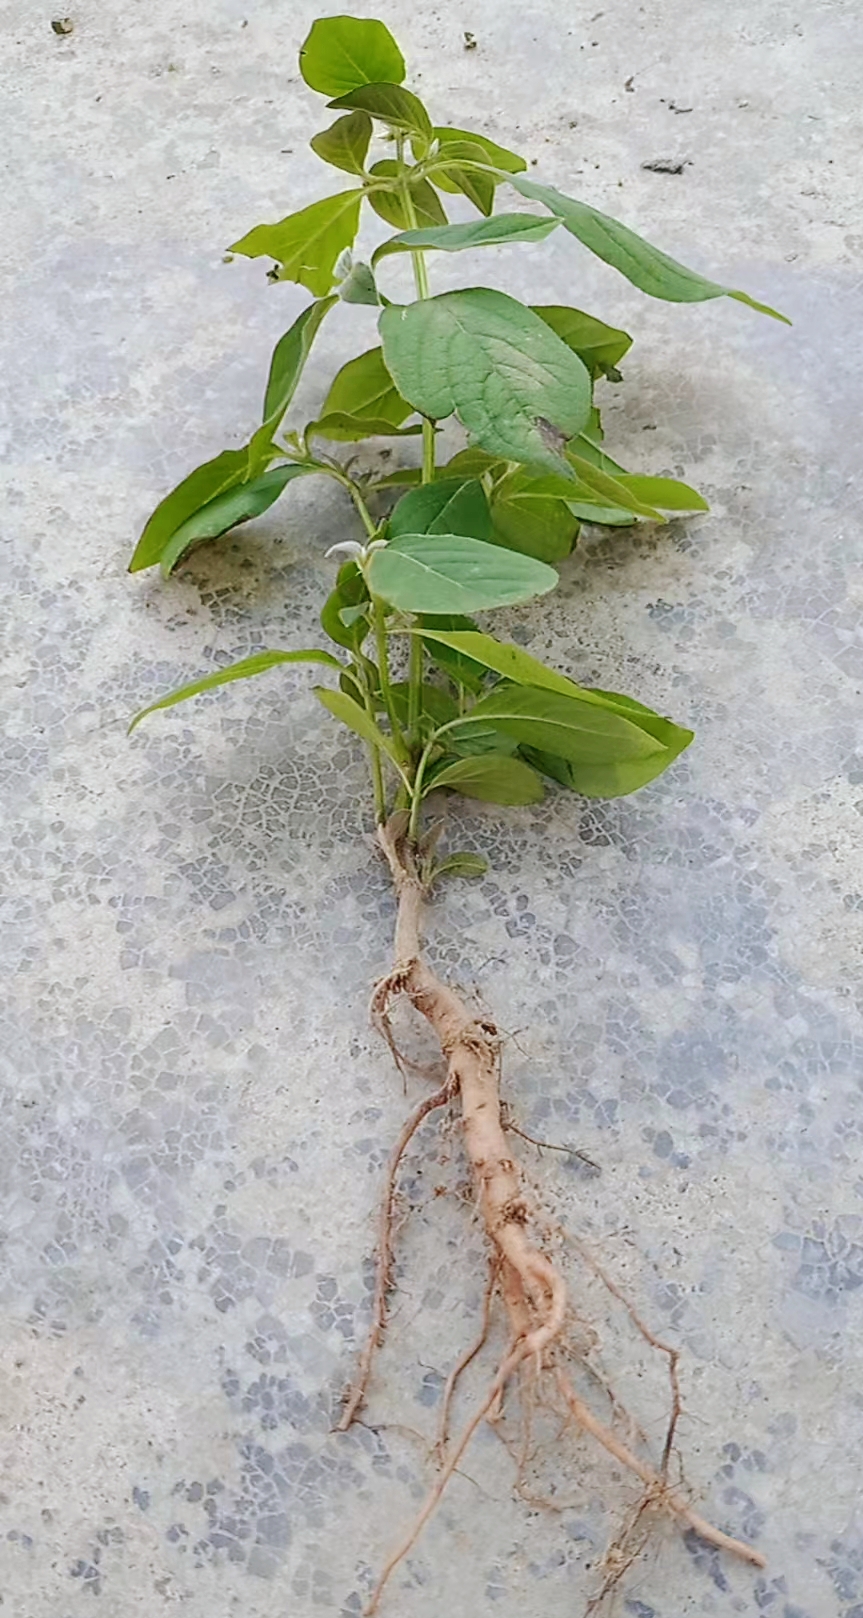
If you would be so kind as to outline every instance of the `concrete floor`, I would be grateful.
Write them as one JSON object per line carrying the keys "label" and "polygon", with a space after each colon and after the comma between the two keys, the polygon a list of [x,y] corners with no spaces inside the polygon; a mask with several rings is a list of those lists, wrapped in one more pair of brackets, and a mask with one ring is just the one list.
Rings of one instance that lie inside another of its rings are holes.
{"label": "concrete floor", "polygon": [[[152,503],[196,461],[248,436],[271,346],[305,300],[296,287],[266,287],[261,264],[221,263],[226,243],[331,185],[305,143],[322,118],[294,63],[316,5],[300,0],[69,0],[75,32],[56,38],[47,0],[0,2],[4,65],[3,418],[6,807],[0,947],[4,959],[0,1608],[11,1618],[356,1615],[374,1569],[420,1498],[443,1376],[474,1329],[483,1281],[479,1237],[456,1193],[463,1175],[454,1141],[406,1172],[400,1300],[367,1420],[348,1437],[330,1436],[332,1410],[368,1318],[369,1254],[382,1161],[406,1102],[366,1019],[367,986],[387,961],[393,906],[367,834],[364,766],[315,705],[305,673],[272,677],[160,718],[127,741],[128,714],[180,679],[260,646],[307,644],[330,569],[324,545],[353,532],[348,511],[317,489],[294,493],[243,535],[203,550],[172,585],[124,572],[131,545]],[[863,908],[859,526],[861,21],[853,0],[553,4],[440,0],[427,11],[379,0],[440,122],[475,123],[537,160],[537,173],[620,215],[685,260],[788,311],[791,331],[728,302],[678,309],[646,300],[561,233],[543,247],[488,254],[467,272],[543,301],[574,302],[637,333],[622,387],[605,390],[609,447],[633,468],[687,476],[709,495],[712,515],[666,530],[587,541],[549,604],[511,621],[525,641],[586,681],[625,690],[696,726],[697,744],[665,779],[633,799],[588,808],[554,796],[536,810],[451,809],[462,844],[489,850],[488,881],[451,886],[434,907],[431,946],[446,971],[481,990],[514,1037],[506,1053],[506,1091],[525,1129],[582,1147],[602,1170],[524,1150],[553,1218],[579,1232],[683,1358],[686,1477],[714,1520],[757,1541],[770,1565],[756,1576],[661,1528],[616,1603],[625,1618],[769,1613],[770,1618],[862,1618],[863,1174],[860,1167]],[[556,1447],[540,1422],[530,1481],[559,1511],[513,1500],[511,1463],[491,1431],[477,1440],[435,1523],[391,1589],[393,1618],[540,1618],[584,1612],[601,1554],[633,1491],[575,1440]],[[572,1254],[572,1290],[603,1346],[592,1349],[657,1440],[662,1432],[662,1373]],[[331,320],[303,390],[312,410],[340,358],[371,343],[371,310]],[[679,177],[642,169],[663,156],[687,160]],[[438,289],[464,267],[434,264]]]}

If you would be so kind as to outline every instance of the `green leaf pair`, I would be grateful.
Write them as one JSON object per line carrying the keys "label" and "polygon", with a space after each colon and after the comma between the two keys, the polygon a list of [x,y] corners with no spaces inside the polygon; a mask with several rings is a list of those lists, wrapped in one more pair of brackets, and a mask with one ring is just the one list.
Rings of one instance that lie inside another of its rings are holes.
{"label": "green leaf pair", "polygon": [[691,743],[694,733],[672,723],[632,699],[580,686],[549,668],[522,650],[476,631],[444,631],[422,627],[423,639],[462,654],[506,681],[478,701],[458,727],[459,734],[469,733],[471,726],[486,723],[516,741],[525,759],[546,775],[587,797],[614,797],[628,794],[656,778]]}

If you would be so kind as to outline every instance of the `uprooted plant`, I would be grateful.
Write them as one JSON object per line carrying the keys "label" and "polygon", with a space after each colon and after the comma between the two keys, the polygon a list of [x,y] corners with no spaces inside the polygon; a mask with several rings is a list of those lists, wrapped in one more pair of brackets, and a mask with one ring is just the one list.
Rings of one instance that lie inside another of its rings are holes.
{"label": "uprooted plant", "polygon": [[[500,291],[477,287],[431,295],[425,254],[540,240],[561,227],[654,298],[686,303],[727,295],[773,316],[776,312],[687,269],[588,205],[525,176],[525,160],[476,132],[434,125],[421,101],[403,86],[405,65],[393,37],[381,22],[334,16],[315,23],[299,55],[303,78],[339,116],[310,142],[318,157],[353,177],[351,187],[242,237],[231,253],[274,260],[269,280],[298,282],[315,296],[273,351],[261,424],[243,448],[226,450],[191,473],[152,513],[132,558],[132,571],[160,564],[167,577],[197,546],[264,512],[294,479],[316,475],[334,480],[351,496],[365,535],[330,547],[344,556],[320,621],[335,649],[266,650],[209,674],[153,703],[135,718],[288,662],[316,662],[332,673],[333,684],[315,688],[322,705],[367,747],[377,836],[398,900],[393,966],[374,991],[372,1017],[404,1070],[389,1020],[392,1001],[404,996],[435,1033],[444,1062],[444,1080],[410,1114],[392,1151],[381,1212],[371,1333],[338,1425],[346,1429],[361,1409],[387,1318],[397,1175],[403,1155],[423,1119],[448,1105],[460,1107],[463,1140],[488,1246],[490,1268],[482,1340],[495,1300],[502,1306],[509,1341],[483,1399],[455,1439],[446,1437],[452,1394],[472,1351],[452,1371],[445,1394],[437,1479],[417,1520],[382,1571],[366,1611],[375,1612],[388,1577],[414,1543],[480,1424],[532,1385],[642,1484],[641,1511],[663,1511],[714,1545],[761,1566],[760,1553],[704,1521],[668,1474],[680,1406],[676,1356],[629,1312],[648,1342],[668,1356],[673,1401],[665,1443],[659,1459],[612,1414],[601,1419],[577,1389],[566,1352],[571,1326],[566,1287],[517,1163],[499,1093],[499,1030],[436,975],[422,955],[422,908],[432,888],[447,876],[481,876],[486,864],[473,853],[437,853],[441,823],[425,819],[429,801],[449,792],[502,805],[530,805],[542,798],[545,780],[588,798],[626,795],[656,778],[690,744],[692,733],[628,697],[584,687],[478,626],[471,614],[525,602],[553,589],[582,523],[621,526],[707,508],[697,492],[670,478],[629,474],[607,453],[593,393],[597,380],[617,381],[630,336],[572,307],[523,304]],[[321,322],[345,302],[378,306],[380,344],[341,367],[316,420],[285,432],[283,422]],[[381,473],[334,446],[421,435],[422,466]],[[388,259],[410,254],[417,298],[393,303],[377,283]],[[364,264],[351,251],[364,203],[395,230]],[[468,445],[438,466],[438,424],[454,416],[467,432]],[[482,216],[474,222],[448,223],[442,195],[466,198]],[[498,188],[509,185],[541,211],[494,212]],[[383,134],[388,155],[368,162],[375,131]],[[399,488],[406,489],[388,515],[379,515]]]}

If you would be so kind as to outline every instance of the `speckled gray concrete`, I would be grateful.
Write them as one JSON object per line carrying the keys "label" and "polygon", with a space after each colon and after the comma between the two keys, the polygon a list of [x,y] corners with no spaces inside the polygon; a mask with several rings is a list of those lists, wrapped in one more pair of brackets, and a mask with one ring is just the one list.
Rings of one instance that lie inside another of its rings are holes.
{"label": "speckled gray concrete", "polygon": [[[194,462],[247,436],[271,345],[304,301],[297,288],[267,288],[260,265],[221,263],[225,243],[329,183],[305,144],[320,113],[293,66],[315,6],[307,0],[69,0],[75,32],[55,38],[47,0],[0,4],[6,91],[3,161],[5,759],[2,1298],[0,1607],[12,1618],[185,1613],[191,1618],[356,1615],[371,1572],[420,1497],[441,1379],[473,1329],[483,1280],[455,1145],[408,1168],[400,1302],[366,1425],[334,1438],[330,1415],[367,1321],[373,1215],[383,1156],[406,1102],[366,1023],[366,989],[387,958],[393,906],[367,835],[362,761],[318,712],[307,675],[275,676],[124,733],[130,711],[182,677],[266,644],[308,643],[326,578],[325,544],[353,532],[349,512],[316,487],[290,494],[252,530],[203,552],[172,586],[124,573],[132,540],[153,501]],[[617,1606],[633,1618],[769,1613],[772,1618],[860,1618],[863,1608],[861,945],[860,573],[852,572],[860,394],[859,25],[853,0],[587,5],[441,0],[428,12],[380,0],[440,121],[479,123],[684,258],[787,309],[793,332],[729,303],[675,310],[642,298],[568,239],[483,259],[474,273],[550,301],[574,301],[637,331],[624,386],[606,392],[609,442],[633,466],[687,475],[709,494],[712,516],[664,532],[586,541],[553,601],[507,627],[583,679],[630,691],[697,727],[697,744],[665,780],[633,799],[587,809],[555,795],[536,811],[451,810],[460,842],[489,849],[494,874],[441,896],[430,923],[436,960],[483,994],[517,1036],[507,1052],[506,1090],[526,1128],[581,1145],[603,1168],[598,1178],[547,1157],[528,1164],[552,1212],[589,1240],[651,1321],[684,1350],[686,1474],[714,1518],[764,1548],[770,1569],[757,1577],[662,1529]],[[537,1466],[537,1488],[556,1490],[557,1516],[513,1500],[508,1456],[489,1432],[392,1592],[399,1618],[541,1618],[583,1611],[601,1550],[632,1490],[577,1442]],[[602,1362],[659,1435],[662,1375],[576,1267],[575,1296],[603,1337]],[[304,392],[314,407],[345,344],[371,341],[371,311],[331,320]],[[685,158],[681,177],[643,172],[643,161]]]}

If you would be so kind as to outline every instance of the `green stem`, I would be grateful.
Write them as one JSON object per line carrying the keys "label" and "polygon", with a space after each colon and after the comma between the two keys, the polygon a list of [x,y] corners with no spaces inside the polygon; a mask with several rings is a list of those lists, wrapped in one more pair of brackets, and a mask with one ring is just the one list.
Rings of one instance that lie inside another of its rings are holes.
{"label": "green stem", "polygon": [[418,841],[419,835],[419,825],[423,791],[423,784],[426,767],[436,740],[436,736],[432,736],[426,746],[420,758],[414,778],[411,808],[408,832],[408,836],[410,843],[415,845]]}
{"label": "green stem", "polygon": [[[424,669],[424,650],[420,637],[412,637],[410,646],[408,716],[408,731],[411,738],[415,737],[422,705],[422,689]],[[423,486],[435,480],[435,437],[434,422],[423,417],[422,427],[423,445],[422,480]],[[423,300],[431,296],[425,254],[421,251],[413,251],[411,255],[417,298]],[[402,197],[406,216],[410,228],[417,228],[418,219],[407,173],[404,169],[400,175]],[[398,162],[403,165],[404,142],[401,138],[397,143]]]}

